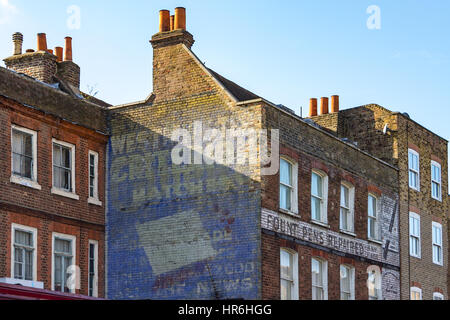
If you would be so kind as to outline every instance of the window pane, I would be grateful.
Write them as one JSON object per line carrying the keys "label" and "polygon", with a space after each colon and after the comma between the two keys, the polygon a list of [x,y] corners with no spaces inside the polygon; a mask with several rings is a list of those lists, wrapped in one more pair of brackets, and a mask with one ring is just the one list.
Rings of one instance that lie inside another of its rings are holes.
{"label": "window pane", "polygon": [[283,185],[280,185],[280,208],[287,210],[291,210],[291,197],[292,189]]}
{"label": "window pane", "polygon": [[25,253],[25,280],[29,280],[32,281],[33,279],[33,251],[31,250],[27,250]]}
{"label": "window pane", "polygon": [[15,230],[15,244],[27,246],[32,247],[33,245],[33,240],[32,233],[28,232],[21,231],[19,230]]}
{"label": "window pane", "polygon": [[319,221],[321,221],[321,200],[317,198],[313,197],[311,199],[311,209],[312,219]]}
{"label": "window pane", "polygon": [[292,298],[292,287],[290,282],[282,279],[280,283],[281,287],[281,300],[291,300]]}
{"label": "window pane", "polygon": [[376,217],[376,204],[377,200],[374,196],[370,195],[368,197],[368,215],[372,217]]}
{"label": "window pane", "polygon": [[322,286],[322,262],[318,260],[314,259],[312,259],[312,281],[313,285],[318,286]]}
{"label": "window pane", "polygon": [[282,159],[280,161],[280,182],[287,185],[292,186],[292,165],[288,162]]}
{"label": "window pane", "polygon": [[322,177],[319,175],[313,172],[312,175],[312,195],[322,198],[323,191],[322,182]]}
{"label": "window pane", "polygon": [[53,149],[53,162],[55,166],[60,166],[62,165],[61,160],[61,147],[58,145],[54,144]]}
{"label": "window pane", "polygon": [[346,186],[342,185],[341,188],[341,206],[343,206],[347,208],[349,208],[349,190]]}
{"label": "window pane", "polygon": [[281,277],[285,278],[286,279],[293,280],[292,258],[291,254],[285,251],[281,251],[280,268],[281,266]]}

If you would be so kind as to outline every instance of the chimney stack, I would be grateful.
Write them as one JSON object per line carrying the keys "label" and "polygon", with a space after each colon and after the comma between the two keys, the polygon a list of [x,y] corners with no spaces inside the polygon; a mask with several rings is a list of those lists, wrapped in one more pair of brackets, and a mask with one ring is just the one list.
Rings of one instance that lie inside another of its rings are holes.
{"label": "chimney stack", "polygon": [[317,116],[317,99],[315,98],[311,98],[310,100],[310,104],[309,117],[312,117]]}
{"label": "chimney stack", "polygon": [[47,51],[47,45],[46,34],[44,33],[39,33],[37,36],[37,51]]}
{"label": "chimney stack", "polygon": [[65,37],[65,52],[64,61],[72,61],[72,38],[70,37]]}
{"label": "chimney stack", "polygon": [[327,97],[323,97],[321,98],[320,113],[321,115],[330,113],[329,112],[329,99]]}
{"label": "chimney stack", "polygon": [[160,10],[159,15],[159,32],[165,32],[170,31],[170,11],[168,10]]}
{"label": "chimney stack", "polygon": [[331,113],[335,113],[339,112],[339,96],[337,95],[333,95],[331,98]]}
{"label": "chimney stack", "polygon": [[14,55],[21,55],[22,53],[23,38],[23,34],[19,32],[17,32],[12,35],[12,38],[14,46]]}
{"label": "chimney stack", "polygon": [[22,54],[23,35],[18,32],[12,35],[12,39],[14,44],[14,55],[5,59],[4,60],[6,67],[19,73],[25,74],[42,82],[51,84],[60,79],[74,88],[79,89],[80,81],[80,67],[72,61],[72,37],[65,37],[65,52],[63,47],[55,47],[54,50],[47,48],[47,41],[45,32],[37,34],[37,50],[27,49],[26,53]]}
{"label": "chimney stack", "polygon": [[183,7],[178,7],[176,8],[175,9],[174,30],[182,29],[180,30],[186,30],[186,9]]}
{"label": "chimney stack", "polygon": [[57,57],[57,62],[62,62],[63,60],[63,47],[55,47],[55,54]]}

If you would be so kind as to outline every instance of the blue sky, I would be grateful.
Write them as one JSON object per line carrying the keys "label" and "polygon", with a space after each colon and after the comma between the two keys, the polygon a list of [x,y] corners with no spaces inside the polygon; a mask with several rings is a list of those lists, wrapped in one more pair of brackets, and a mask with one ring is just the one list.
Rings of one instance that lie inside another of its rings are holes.
{"label": "blue sky", "polygon": [[[187,28],[195,37],[194,51],[209,67],[268,100],[286,105],[299,113],[302,105],[303,115],[307,113],[309,98],[340,94],[342,109],[370,103],[377,103],[395,111],[408,112],[412,118],[446,139],[450,138],[450,46],[450,1],[388,0],[347,0],[269,1],[161,0],[157,1],[55,0],[0,0],[0,56],[6,57],[12,54],[11,34],[17,31],[24,33],[24,49],[36,47],[36,33],[46,32],[49,47],[62,46],[66,35],[73,36],[74,60],[82,69],[81,89],[88,92],[88,85],[98,91],[97,96],[113,104],[119,104],[144,99],[151,91],[152,48],[148,41],[158,30],[158,11],[183,6],[187,8]],[[367,28],[367,21],[371,15],[366,12],[371,4],[380,8],[381,28],[373,30]],[[72,15],[67,9],[74,4],[80,9],[80,29],[69,29],[67,22]]]}

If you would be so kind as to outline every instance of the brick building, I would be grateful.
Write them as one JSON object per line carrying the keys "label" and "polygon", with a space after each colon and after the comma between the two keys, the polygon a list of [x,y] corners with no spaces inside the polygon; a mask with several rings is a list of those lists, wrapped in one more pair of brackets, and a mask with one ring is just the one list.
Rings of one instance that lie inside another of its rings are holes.
{"label": "brick building", "polygon": [[338,95],[331,98],[331,114],[328,98],[322,98],[318,116],[316,99],[312,99],[309,119],[300,118],[290,108],[275,104],[241,87],[205,66],[193,52],[194,37],[186,29],[185,8],[176,8],[173,17],[167,9],[160,12],[160,28],[150,41],[153,48],[153,91],[145,100],[117,106],[111,106],[80,91],[80,69],[72,60],[71,38],[66,38],[66,49],[47,50],[45,34],[38,34],[38,50],[22,53],[22,34],[13,34],[14,55],[4,60],[7,68],[0,68],[0,189],[0,280],[8,291],[11,283],[67,292],[68,265],[79,266],[80,288],[72,293],[119,299],[370,299],[447,298],[448,264],[447,142],[402,114],[372,105],[340,111]]}
{"label": "brick building", "polygon": [[[105,158],[107,139],[106,104],[79,91],[80,69],[72,60],[71,38],[66,38],[65,56],[63,60],[63,47],[56,47],[54,56],[52,49],[48,51],[45,34],[39,34],[37,51],[32,50],[22,53],[23,34],[17,33],[13,35],[14,55],[4,60],[8,69],[0,67],[0,281],[12,292],[57,297],[42,290],[33,293],[28,290],[14,289],[14,285],[100,297],[104,297],[105,207]],[[65,294],[64,299],[71,298]]]}
{"label": "brick building", "polygon": [[[226,79],[203,64],[192,51],[193,37],[185,28],[185,10],[177,7],[174,17],[166,10],[160,11],[160,32],[152,36],[153,56],[153,92],[146,100],[110,108],[111,143],[108,149],[107,272],[107,297],[114,299],[193,299],[225,299],[229,298],[262,299],[298,298],[303,299],[400,299],[400,265],[398,211],[398,168],[364,151],[348,141],[328,132],[313,122],[302,119],[286,107],[274,104]],[[263,157],[264,140],[259,136],[256,145],[257,153],[253,153],[252,132],[266,132],[271,148],[271,162]],[[231,141],[231,152],[221,144],[221,137]],[[247,154],[243,162],[237,160],[240,154]],[[181,165],[175,162],[178,157],[182,158]]]}
{"label": "brick building", "polygon": [[357,142],[360,148],[382,159],[398,168],[398,183],[400,206],[401,288],[402,299],[448,299],[448,218],[449,210],[448,185],[448,141],[428,130],[410,118],[408,114],[390,111],[378,105],[373,104],[350,109],[318,115],[314,112],[310,118],[338,137],[344,137]]}

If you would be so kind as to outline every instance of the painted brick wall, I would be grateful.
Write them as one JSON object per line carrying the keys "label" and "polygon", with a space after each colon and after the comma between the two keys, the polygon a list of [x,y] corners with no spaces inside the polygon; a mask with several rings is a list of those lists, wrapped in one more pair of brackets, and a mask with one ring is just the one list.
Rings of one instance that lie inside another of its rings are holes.
{"label": "painted brick wall", "polygon": [[[171,152],[176,143],[170,139],[174,129],[185,128],[193,135],[194,121],[202,121],[204,128],[261,128],[260,107],[244,108],[236,107],[186,47],[179,44],[154,49],[154,82],[156,97],[153,105],[138,105],[113,110],[110,119],[111,135],[108,160],[108,208],[107,212],[108,272],[107,296],[113,299],[212,299],[239,298],[254,299],[260,297],[259,272],[260,250],[259,215],[260,211],[259,168],[246,165],[241,166],[225,165],[176,165],[172,163]],[[159,91],[158,78],[165,83],[163,92]]]}

